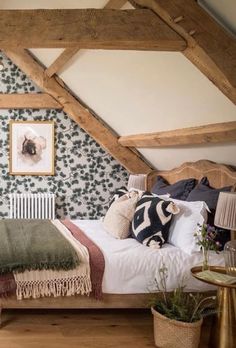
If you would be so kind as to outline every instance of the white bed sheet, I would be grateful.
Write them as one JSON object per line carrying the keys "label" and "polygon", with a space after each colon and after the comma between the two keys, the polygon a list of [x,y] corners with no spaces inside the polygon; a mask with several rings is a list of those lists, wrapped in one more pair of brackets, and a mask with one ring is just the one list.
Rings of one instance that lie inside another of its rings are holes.
{"label": "white bed sheet", "polygon": [[[156,287],[154,283],[154,278],[158,279],[158,271],[164,261],[168,269],[168,274],[167,287],[169,291],[175,289],[179,284],[181,279],[185,278],[184,284],[186,284],[186,291],[205,291],[215,289],[214,287],[197,280],[191,276],[190,271],[191,267],[201,265],[202,261],[202,256],[200,252],[189,255],[180,249],[169,244],[165,244],[163,248],[158,250],[149,248],[130,238],[123,240],[118,240],[108,234],[103,227],[101,220],[74,220],[73,222],[83,230],[89,238],[91,238],[99,247],[102,251],[105,259],[105,269],[103,281],[103,292],[113,294],[123,294],[146,293],[155,291]],[[210,257],[210,264],[224,266],[224,261],[222,253],[218,254],[211,252]]]}

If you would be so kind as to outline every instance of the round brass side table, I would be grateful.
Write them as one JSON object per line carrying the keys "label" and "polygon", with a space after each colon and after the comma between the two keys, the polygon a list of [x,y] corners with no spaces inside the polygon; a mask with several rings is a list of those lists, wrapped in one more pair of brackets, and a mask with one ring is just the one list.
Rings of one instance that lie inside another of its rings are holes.
{"label": "round brass side table", "polygon": [[[198,277],[198,273],[202,271],[202,267],[193,267],[191,270],[192,275],[197,279],[206,283],[214,285],[218,287],[217,293],[218,313],[214,316],[209,345],[209,347],[216,348],[236,348],[236,284],[228,284],[217,281],[209,281]],[[210,266],[209,270],[221,273],[226,274],[226,271],[224,267]]]}

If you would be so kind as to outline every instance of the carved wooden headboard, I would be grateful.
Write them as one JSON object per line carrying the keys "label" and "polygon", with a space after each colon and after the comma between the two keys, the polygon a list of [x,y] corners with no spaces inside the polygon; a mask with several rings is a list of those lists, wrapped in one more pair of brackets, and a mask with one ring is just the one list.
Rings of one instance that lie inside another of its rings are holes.
{"label": "carved wooden headboard", "polygon": [[[215,163],[207,160],[201,160],[196,162],[187,162],[176,168],[171,170],[165,171],[160,171],[156,170],[149,173],[146,178],[146,189],[150,191],[154,184],[158,175],[162,176],[164,178],[171,184],[180,180],[190,178],[194,178],[198,180],[205,176],[208,178],[211,187],[216,188],[227,186],[233,186],[233,190],[235,191],[236,183],[236,168],[233,167]],[[231,239],[236,239],[236,231],[231,231]]]}
{"label": "carved wooden headboard", "polygon": [[147,190],[151,190],[155,182],[158,175],[162,176],[164,178],[171,184],[182,179],[193,178],[199,180],[206,175],[211,185],[214,188],[218,188],[226,186],[236,186],[236,168],[228,166],[222,164],[218,164],[207,160],[201,160],[196,162],[187,162],[176,168],[171,170],[165,171],[161,171],[155,170],[151,172],[147,175],[146,182],[146,186]]}

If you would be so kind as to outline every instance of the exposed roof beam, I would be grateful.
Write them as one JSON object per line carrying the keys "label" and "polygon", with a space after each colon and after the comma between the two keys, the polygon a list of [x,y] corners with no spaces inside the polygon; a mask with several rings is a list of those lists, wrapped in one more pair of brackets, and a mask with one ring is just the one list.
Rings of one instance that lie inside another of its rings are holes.
{"label": "exposed roof beam", "polygon": [[[68,61],[78,52],[80,48],[74,47],[70,48],[70,47],[64,50],[50,66],[46,69],[45,73],[50,77],[59,72]],[[124,0],[110,0],[105,6],[104,8],[111,9],[119,9],[128,1]]]}
{"label": "exposed roof beam", "polygon": [[24,109],[28,108],[33,109],[62,109],[62,108],[61,104],[56,101],[53,97],[47,94],[43,93],[38,93],[36,94],[30,93],[26,94],[0,94],[0,109]]}
{"label": "exposed roof beam", "polygon": [[119,138],[119,143],[124,146],[148,148],[158,147],[162,147],[179,146],[200,144],[211,143],[217,143],[236,142],[236,121],[232,121],[234,122],[219,123],[187,128],[153,133],[140,134],[127,136],[123,136]]}
{"label": "exposed roof beam", "polygon": [[50,66],[46,69],[45,74],[49,77],[53,76],[55,74],[60,71],[67,62],[79,51],[79,48],[75,47],[74,48],[72,47],[73,48],[68,48],[64,50]]}
{"label": "exposed roof beam", "polygon": [[72,119],[77,123],[107,151],[115,158],[128,170],[132,173],[148,173],[152,168],[136,153],[130,149],[122,146],[118,142],[118,137],[106,126],[85,107],[65,88],[58,82],[59,78],[55,79],[54,77],[50,78],[46,76],[44,68],[32,57],[30,53],[23,49],[19,49],[15,50],[6,50],[5,53],[17,66],[43,90],[57,100],[63,107],[63,109],[68,115]]}
{"label": "exposed roof beam", "polygon": [[222,91],[232,102],[236,103],[236,40],[228,33],[205,11],[193,0],[136,0],[131,2],[147,8],[151,9],[174,30],[179,34],[187,41],[188,45],[187,49],[182,53],[194,64]]}
{"label": "exposed roof beam", "polygon": [[123,6],[129,1],[125,0],[110,0],[104,7],[104,8],[109,9],[119,9]]}
{"label": "exposed roof beam", "polygon": [[58,48],[77,47],[91,49],[118,49],[141,50],[153,50],[180,51],[186,49],[186,42],[160,19],[149,10],[122,10],[100,9],[75,9],[51,10],[0,10],[0,47],[4,49],[20,47],[23,48]]}

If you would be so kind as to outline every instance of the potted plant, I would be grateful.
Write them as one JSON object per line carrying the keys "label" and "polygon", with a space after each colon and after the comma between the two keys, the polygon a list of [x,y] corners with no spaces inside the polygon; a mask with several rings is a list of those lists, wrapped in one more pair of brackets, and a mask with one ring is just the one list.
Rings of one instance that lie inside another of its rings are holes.
{"label": "potted plant", "polygon": [[[159,282],[156,281],[158,293],[153,300],[151,309],[154,319],[154,333],[155,345],[160,348],[197,348],[199,344],[200,338],[201,327],[203,320],[203,316],[211,314],[215,312],[212,308],[212,303],[217,298],[214,296],[208,297],[204,297],[200,294],[193,295],[192,293],[184,292],[184,286],[180,286],[173,292],[167,292],[166,286],[166,282],[168,275],[168,271],[164,264],[159,270]],[[212,309],[209,309],[210,304]],[[206,311],[206,305],[208,309]]]}

